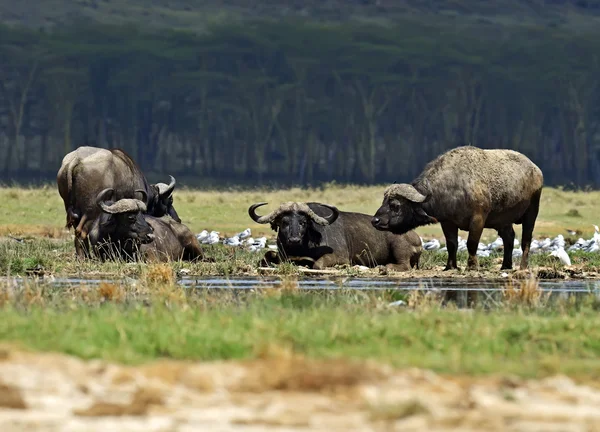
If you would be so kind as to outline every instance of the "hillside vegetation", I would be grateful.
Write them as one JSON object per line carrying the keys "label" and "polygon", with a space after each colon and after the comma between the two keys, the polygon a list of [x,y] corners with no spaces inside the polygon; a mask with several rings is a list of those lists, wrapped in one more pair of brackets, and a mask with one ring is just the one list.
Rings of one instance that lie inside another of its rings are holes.
{"label": "hillside vegetation", "polygon": [[125,148],[151,177],[159,179],[171,174],[191,185],[206,182],[314,184],[333,180],[346,183],[387,183],[412,180],[427,162],[445,150],[463,144],[517,149],[530,157],[543,169],[547,185],[600,185],[600,29],[597,2],[432,2],[299,2],[303,9],[292,12],[292,2],[255,2],[256,7],[243,6],[243,2],[153,2],[146,8],[138,1],[62,2],[50,1],[11,6],[0,0],[3,22],[14,24],[0,28],[0,177],[6,180],[52,179],[65,153],[82,144]]}

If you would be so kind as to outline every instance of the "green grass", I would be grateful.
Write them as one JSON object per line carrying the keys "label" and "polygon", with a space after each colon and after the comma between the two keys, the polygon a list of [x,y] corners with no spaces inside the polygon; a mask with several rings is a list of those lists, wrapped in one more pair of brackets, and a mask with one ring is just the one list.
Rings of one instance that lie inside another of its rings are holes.
{"label": "green grass", "polygon": [[[97,260],[79,261],[75,259],[72,241],[59,239],[35,239],[21,243],[10,239],[0,240],[0,274],[5,275],[26,276],[31,274],[32,269],[41,267],[46,275],[80,277],[101,276],[109,278],[140,277],[148,266],[144,263],[129,263],[118,261],[101,262]],[[240,275],[258,275],[258,262],[263,257],[264,251],[253,253],[244,249],[220,245],[203,245],[207,257],[214,258],[215,262],[170,262],[171,268],[177,271],[184,268],[189,270],[189,274],[198,276],[209,275],[229,276]],[[391,273],[387,276],[404,277],[431,276],[431,272],[437,272],[445,266],[447,258],[446,252],[424,251],[420,260],[420,270],[409,273]],[[573,268],[584,272],[600,272],[600,254],[576,251],[570,254]],[[530,258],[530,267],[534,272],[549,269],[555,270],[558,275],[565,267],[547,254],[532,254]],[[503,252],[499,251],[489,257],[479,259],[480,268],[477,275],[498,277]],[[379,275],[377,268],[361,273],[352,266],[338,267],[341,273],[353,276],[364,275]],[[299,270],[297,266],[290,264],[283,264],[277,268],[277,275],[298,274]],[[460,270],[458,274],[467,274],[466,268],[467,252],[460,252],[458,256]],[[513,268],[518,270],[520,257],[513,260]],[[450,277],[455,273],[443,274]]]}
{"label": "green grass", "polygon": [[[0,236],[10,235],[26,239],[24,243],[5,238],[0,240],[0,272],[23,275],[27,269],[39,265],[52,274],[84,275],[92,273],[137,275],[143,270],[143,265],[118,263],[79,262],[74,259],[73,231],[64,229],[65,215],[63,203],[54,185],[41,188],[0,188]],[[342,210],[374,214],[381,202],[385,185],[365,187],[353,186],[328,185],[322,188],[305,189],[295,188],[279,190],[256,189],[247,191],[178,189],[175,193],[175,206],[185,224],[196,234],[204,229],[218,231],[225,236],[232,235],[250,226],[254,237],[267,236],[273,243],[275,234],[268,225],[255,224],[246,213],[252,203],[265,201],[270,204],[258,210],[261,215],[275,208],[279,203],[292,200],[301,201],[317,201],[335,205]],[[534,235],[537,239],[562,233],[568,241],[573,242],[579,237],[590,238],[593,233],[593,224],[598,224],[595,204],[600,198],[600,192],[568,192],[554,188],[546,188],[543,193],[541,207]],[[210,274],[221,275],[254,273],[261,255],[234,248],[218,246],[204,246],[207,255],[216,258],[217,263],[173,263],[174,268],[186,267],[197,275]],[[575,253],[571,255],[573,264],[579,269],[596,272],[600,267],[600,254]],[[425,253],[421,257],[421,270],[435,270],[445,265],[446,253]],[[439,224],[417,228],[417,233],[426,239],[435,237],[445,243]],[[501,254],[479,260],[482,271],[494,271],[500,268]],[[530,263],[534,266],[555,266],[547,255],[532,255]],[[490,241],[498,237],[494,230],[484,230],[482,241]],[[459,255],[459,265],[465,267],[466,253]],[[565,229],[581,230],[580,234],[571,237]],[[520,240],[520,225],[514,228]],[[460,231],[460,235],[465,239],[468,233]]]}
{"label": "green grass", "polygon": [[458,312],[452,308],[441,309],[435,301],[417,301],[412,309],[386,308],[391,294],[347,293],[301,293],[293,290],[293,282],[282,282],[283,288],[251,294],[184,293],[182,289],[162,284],[149,285],[148,290],[106,285],[98,289],[79,287],[60,293],[40,286],[2,292],[4,305],[0,309],[0,340],[43,351],[58,351],[88,359],[97,358],[135,364],[159,358],[202,360],[257,358],[267,345],[281,347],[312,358],[333,358],[374,359],[399,367],[418,366],[444,373],[473,374],[510,373],[530,377],[539,377],[558,372],[581,377],[600,374],[600,318],[597,300],[589,298],[576,303],[570,302],[529,307],[506,306],[490,311]]}
{"label": "green grass", "polygon": [[[220,231],[223,235],[231,235],[248,227],[252,228],[254,237],[275,234],[268,225],[260,225],[253,222],[246,211],[252,203],[265,201],[270,204],[259,209],[259,214],[267,213],[284,201],[317,201],[334,205],[341,210],[374,214],[381,203],[386,185],[370,186],[339,185],[331,184],[322,188],[254,189],[249,191],[176,189],[174,196],[176,208],[183,222],[196,233],[204,229]],[[41,236],[54,238],[67,236],[68,232],[63,229],[65,222],[64,206],[54,183],[41,188],[24,188],[10,187],[0,188],[0,235],[12,234]],[[555,188],[544,188],[539,215],[534,233],[536,237],[553,236],[560,233],[567,237],[566,229],[579,229],[583,237],[590,238],[594,231],[593,224],[599,224],[596,204],[600,198],[600,191],[582,192],[570,192]],[[441,229],[438,225],[422,227],[415,230],[423,237],[443,237]],[[484,230],[484,238],[495,239],[498,234],[492,230]],[[521,226],[514,226],[519,239]],[[460,232],[461,236],[466,237],[466,232]]]}

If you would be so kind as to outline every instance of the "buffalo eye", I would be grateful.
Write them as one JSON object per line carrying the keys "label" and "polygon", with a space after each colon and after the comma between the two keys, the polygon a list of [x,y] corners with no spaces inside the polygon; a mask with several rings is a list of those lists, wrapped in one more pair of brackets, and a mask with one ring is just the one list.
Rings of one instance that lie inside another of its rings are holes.
{"label": "buffalo eye", "polygon": [[128,220],[130,223],[134,223],[136,220],[136,215],[128,215]]}
{"label": "buffalo eye", "polygon": [[400,209],[400,204],[396,201],[392,201],[389,206],[391,211],[394,212],[398,212]]}

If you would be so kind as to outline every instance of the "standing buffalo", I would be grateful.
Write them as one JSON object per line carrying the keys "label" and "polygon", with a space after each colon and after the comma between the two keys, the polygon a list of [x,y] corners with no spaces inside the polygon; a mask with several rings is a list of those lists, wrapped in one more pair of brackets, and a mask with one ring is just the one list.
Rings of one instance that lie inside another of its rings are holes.
{"label": "standing buffalo", "polygon": [[270,223],[272,229],[278,232],[277,241],[279,252],[274,259],[267,258],[270,254],[265,255],[266,263],[274,263],[287,258],[295,259],[299,258],[314,262],[313,268],[317,269],[346,264],[356,264],[371,267],[385,265],[392,270],[405,271],[413,267],[418,268],[418,262],[422,249],[420,237],[413,231],[400,235],[379,231],[372,227],[369,215],[351,212],[340,211],[335,207],[318,203],[303,203],[289,202],[281,205],[274,211],[264,216],[258,216],[255,209],[268,203],[257,203],[249,207],[248,213],[255,222],[262,224]]}
{"label": "standing buffalo", "polygon": [[90,225],[100,211],[95,201],[98,192],[109,187],[115,191],[115,199],[134,198],[134,190],[144,190],[146,195],[145,202],[148,214],[158,217],[168,214],[178,222],[182,222],[173,206],[173,199],[172,195],[175,185],[175,179],[171,176],[170,184],[159,183],[155,185],[149,185],[144,175],[130,156],[120,149],[106,149],[86,146],[82,146],[66,155],[63,160],[57,175],[57,181],[59,192],[63,200],[67,216],[67,228],[72,226],[76,227],[76,236],[85,239]]}
{"label": "standing buffalo", "polygon": [[108,198],[114,194],[113,189],[105,189],[98,194],[96,201],[102,212],[92,223],[87,239],[91,245],[91,249],[103,260],[117,258],[128,260],[143,259],[156,261],[183,260],[191,261],[204,258],[199,242],[189,228],[167,216],[157,218],[143,214],[147,210],[143,200],[131,199],[122,199],[115,202]]}
{"label": "standing buffalo", "polygon": [[468,231],[468,268],[476,268],[478,264],[476,255],[478,244],[484,228],[496,229],[504,244],[504,257],[501,269],[512,269],[512,256],[515,234],[512,224],[522,224],[522,250],[521,269],[527,269],[529,251],[543,187],[543,173],[528,157],[515,151],[502,149],[484,150],[469,145],[450,150],[427,164],[421,174],[410,184],[393,184],[386,189],[382,205],[372,219],[372,223],[377,229],[401,234],[419,226],[440,222],[446,239],[448,254],[446,270],[457,268],[458,229]]}

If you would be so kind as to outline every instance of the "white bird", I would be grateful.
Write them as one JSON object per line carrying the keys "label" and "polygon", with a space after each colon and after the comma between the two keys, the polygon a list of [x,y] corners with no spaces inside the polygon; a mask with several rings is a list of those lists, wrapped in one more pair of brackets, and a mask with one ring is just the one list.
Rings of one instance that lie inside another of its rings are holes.
{"label": "white bird", "polygon": [[212,230],[206,239],[202,241],[202,243],[207,244],[214,244],[218,243],[220,239],[219,235],[220,233]]}
{"label": "white bird", "polygon": [[210,233],[206,230],[204,230],[199,234],[197,236],[198,241],[202,242],[204,240],[208,238],[209,234]]}
{"label": "white bird", "polygon": [[251,230],[252,229],[248,228],[243,231],[237,234],[236,236],[241,240],[242,240],[251,236]]}
{"label": "white bird", "polygon": [[503,241],[501,237],[497,237],[497,239],[489,245],[489,250],[496,250],[503,246]]}
{"label": "white bird", "polygon": [[439,240],[435,239],[433,239],[425,243],[423,243],[423,249],[426,250],[436,250],[440,248],[441,246]]}
{"label": "white bird", "polygon": [[512,254],[513,258],[520,257],[521,257],[523,253],[521,249],[520,248],[516,248],[514,249]]}
{"label": "white bird", "polygon": [[570,266],[571,265],[571,261],[569,256],[565,250],[561,248],[551,252],[550,255],[558,258],[562,264],[566,266]]}
{"label": "white bird", "polygon": [[489,257],[490,255],[490,250],[478,250],[476,253],[477,256],[480,257]]}
{"label": "white bird", "polygon": [[237,236],[233,236],[233,237],[223,240],[223,244],[231,246],[239,246],[241,243],[238,237]]}

